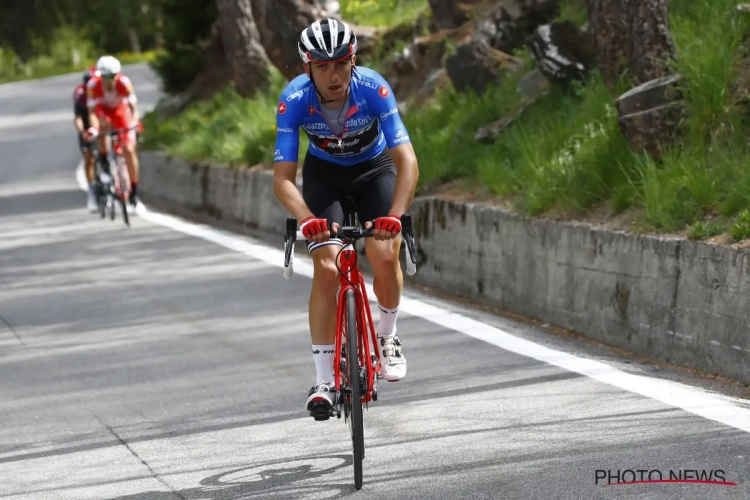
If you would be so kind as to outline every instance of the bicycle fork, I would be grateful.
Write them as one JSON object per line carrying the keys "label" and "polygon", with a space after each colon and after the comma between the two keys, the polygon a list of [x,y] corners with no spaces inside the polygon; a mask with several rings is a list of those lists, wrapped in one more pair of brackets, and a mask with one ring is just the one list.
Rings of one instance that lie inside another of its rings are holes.
{"label": "bicycle fork", "polygon": [[[340,275],[341,285],[337,297],[338,307],[338,316],[335,349],[339,357],[339,362],[334,365],[334,373],[337,393],[344,396],[345,388],[340,385],[341,373],[348,373],[346,363],[353,362],[358,362],[360,369],[360,381],[348,381],[352,383],[360,382],[362,389],[362,399],[359,403],[367,405],[371,401],[377,401],[377,376],[380,372],[379,363],[379,351],[376,346],[377,340],[364,281],[361,274],[356,266],[356,250],[349,244],[350,248],[342,250]],[[346,358],[343,329],[346,322],[346,293],[348,289],[352,289],[355,297],[357,314],[356,323],[357,323],[358,355],[359,359],[353,361]],[[336,414],[340,419],[340,409]]]}

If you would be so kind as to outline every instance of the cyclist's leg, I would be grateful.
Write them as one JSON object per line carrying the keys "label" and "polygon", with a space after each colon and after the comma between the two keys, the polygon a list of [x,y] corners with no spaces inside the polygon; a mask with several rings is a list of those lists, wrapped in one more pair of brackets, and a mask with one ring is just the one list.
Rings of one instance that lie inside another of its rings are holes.
{"label": "cyclist's leg", "polygon": [[79,147],[83,157],[84,170],[87,181],[88,188],[87,197],[87,207],[89,211],[96,211],[97,208],[95,195],[94,174],[94,158],[92,150],[92,144],[86,141],[80,133],[79,135]]}
{"label": "cyclist's leg", "polygon": [[[399,339],[396,335],[396,326],[403,285],[403,276],[399,261],[401,237],[388,241],[379,241],[369,237],[365,241],[365,251],[373,269],[373,287],[377,300],[380,316],[380,320],[376,328],[381,354],[381,374],[385,380],[396,381],[404,377],[406,372],[406,362]],[[374,220],[375,218],[388,215],[394,195],[396,176],[395,167],[389,153],[385,152],[369,162],[371,168],[357,180],[357,192],[355,199],[358,209],[358,216],[361,223]]]}
{"label": "cyclist's leg", "polygon": [[[341,246],[336,238],[324,243],[306,243],[313,260],[314,272],[309,301],[309,324],[311,335],[313,357],[316,369],[316,382],[309,391],[306,405],[309,411],[316,404],[323,404],[325,409],[332,407],[335,390],[332,367],[333,366],[337,308],[336,301],[339,283],[336,259]],[[343,212],[339,201],[340,196],[330,179],[331,166],[307,152],[303,167],[303,183],[302,194],[305,202],[316,217],[326,218],[329,224],[343,222]]]}
{"label": "cyclist's leg", "polygon": [[[83,156],[84,173],[90,186],[94,180],[94,169],[93,146],[92,142],[87,141],[83,136],[83,133],[79,133],[78,137],[79,143],[79,148]],[[88,111],[85,107],[83,110],[76,110],[76,115],[81,118],[84,131],[89,129],[90,125],[88,117]]]}
{"label": "cyclist's leg", "polygon": [[[137,194],[137,189],[139,178],[139,166],[136,151],[136,131],[132,130],[127,133],[119,135],[120,143],[123,149],[123,153],[128,169],[131,186],[130,185],[131,193],[130,200],[132,205],[136,205],[138,201]],[[129,106],[126,104],[120,106],[113,115],[113,126],[117,129],[123,129],[132,126],[132,113]]]}
{"label": "cyclist's leg", "polygon": [[95,165],[95,159],[93,151],[93,143],[85,143],[85,149],[83,153],[84,167],[86,178],[89,184],[94,183]]}
{"label": "cyclist's leg", "polygon": [[98,152],[99,152],[97,160],[103,172],[104,172],[109,174],[108,149],[107,137],[104,132],[112,130],[112,125],[108,114],[98,107],[97,112],[97,116],[99,119],[100,127],[99,125],[100,134],[97,138]]}

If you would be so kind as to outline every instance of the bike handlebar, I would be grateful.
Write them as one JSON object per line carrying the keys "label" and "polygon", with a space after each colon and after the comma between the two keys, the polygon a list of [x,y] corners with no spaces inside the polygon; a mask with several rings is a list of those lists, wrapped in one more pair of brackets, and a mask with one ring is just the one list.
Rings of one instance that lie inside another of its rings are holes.
{"label": "bike handlebar", "polygon": [[[284,275],[284,279],[290,279],[293,273],[294,242],[298,239],[307,239],[297,228],[297,220],[293,217],[288,217],[286,223],[286,234],[284,238],[285,248]],[[416,257],[414,236],[412,224],[412,219],[410,213],[404,213],[401,218],[402,229],[400,234],[404,241],[407,255],[406,264],[408,276],[416,274]],[[344,241],[345,245],[353,243],[360,239],[373,236],[373,229],[366,229],[362,227],[350,226],[343,226],[336,232],[331,231],[331,235],[341,237]]]}
{"label": "bike handlebar", "polygon": [[101,135],[106,135],[114,137],[121,133],[126,132],[138,128],[138,124],[135,124],[125,128],[116,129],[104,132],[99,131],[94,135],[92,135],[92,140]]}

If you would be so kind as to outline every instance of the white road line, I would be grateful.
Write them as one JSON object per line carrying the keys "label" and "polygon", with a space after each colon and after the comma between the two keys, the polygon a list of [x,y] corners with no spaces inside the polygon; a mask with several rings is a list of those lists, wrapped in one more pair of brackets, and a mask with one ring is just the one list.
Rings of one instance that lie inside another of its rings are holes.
{"label": "white road line", "polygon": [[[501,329],[410,297],[405,292],[400,307],[401,311],[408,314],[456,331],[514,353],[544,362],[630,392],[644,396],[713,421],[750,433],[750,411],[732,403],[730,398],[710,393],[700,388],[676,382],[626,373],[602,362],[583,358],[564,352],[555,350],[512,335]],[[279,267],[283,269],[283,250],[273,248],[262,242],[205,225],[193,223],[176,217],[146,210],[139,217],[168,228],[208,241]],[[301,256],[296,256],[293,273],[311,278],[313,274],[312,264]],[[77,172],[76,177],[82,190],[86,190],[85,178]],[[372,286],[368,282],[367,292],[370,299],[374,297]],[[281,271],[278,279],[283,280]],[[83,170],[80,163],[77,170]]]}

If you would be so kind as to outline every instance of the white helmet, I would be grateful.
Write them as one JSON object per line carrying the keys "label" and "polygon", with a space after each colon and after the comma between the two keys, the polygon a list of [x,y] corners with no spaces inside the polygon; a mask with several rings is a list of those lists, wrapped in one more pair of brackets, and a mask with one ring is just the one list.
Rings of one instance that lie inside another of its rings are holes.
{"label": "white helmet", "polygon": [[121,71],[121,64],[116,58],[112,56],[107,55],[101,57],[97,62],[96,67],[100,74],[104,77],[113,76]]}
{"label": "white helmet", "polygon": [[302,31],[298,43],[298,52],[303,62],[308,63],[312,61],[325,63],[339,61],[356,54],[357,50],[357,38],[355,34],[347,23],[328,18],[321,20],[316,20],[308,27]]}

